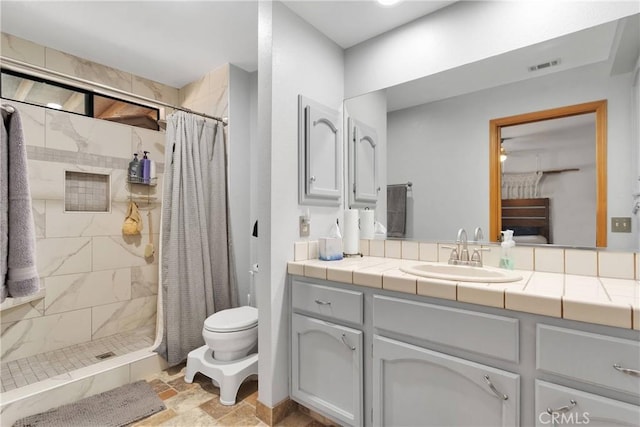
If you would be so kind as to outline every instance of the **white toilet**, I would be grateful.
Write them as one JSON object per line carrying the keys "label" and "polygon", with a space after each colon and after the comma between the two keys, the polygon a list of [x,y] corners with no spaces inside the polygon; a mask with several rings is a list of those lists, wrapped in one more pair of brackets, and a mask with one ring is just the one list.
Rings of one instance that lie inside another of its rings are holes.
{"label": "white toilet", "polygon": [[199,372],[211,378],[213,383],[220,388],[220,402],[224,405],[231,405],[235,404],[238,389],[247,377],[258,374],[258,353],[248,354],[257,346],[258,332],[258,310],[250,305],[216,312],[205,320],[202,332],[206,345],[192,351],[188,354],[185,378],[186,383],[192,383],[195,374]]}

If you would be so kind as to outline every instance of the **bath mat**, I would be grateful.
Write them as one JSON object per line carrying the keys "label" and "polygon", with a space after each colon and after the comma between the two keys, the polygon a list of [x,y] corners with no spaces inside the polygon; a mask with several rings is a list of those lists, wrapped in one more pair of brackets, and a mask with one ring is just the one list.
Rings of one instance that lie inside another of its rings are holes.
{"label": "bath mat", "polygon": [[106,426],[113,427],[127,425],[165,409],[165,405],[146,381],[138,381],[81,400],[71,404],[64,405],[48,411],[23,418],[14,423],[12,427],[34,427],[39,426],[43,427],[96,426]]}

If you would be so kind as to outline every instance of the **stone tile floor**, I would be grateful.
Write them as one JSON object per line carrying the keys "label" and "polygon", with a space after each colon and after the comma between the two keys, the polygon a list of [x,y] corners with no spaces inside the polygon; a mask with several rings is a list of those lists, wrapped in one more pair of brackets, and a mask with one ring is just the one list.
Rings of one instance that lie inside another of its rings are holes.
{"label": "stone tile floor", "polygon": [[[146,379],[164,402],[167,409],[135,423],[131,427],[171,426],[182,427],[217,426],[267,426],[261,420],[256,417],[257,381],[247,381],[241,387],[238,393],[236,404],[232,406],[223,406],[219,400],[219,388],[214,386],[209,378],[199,373],[195,377],[193,383],[189,384],[184,381],[184,365],[179,365],[156,374]],[[300,411],[296,411],[276,425],[286,427],[318,427],[324,425]]]}

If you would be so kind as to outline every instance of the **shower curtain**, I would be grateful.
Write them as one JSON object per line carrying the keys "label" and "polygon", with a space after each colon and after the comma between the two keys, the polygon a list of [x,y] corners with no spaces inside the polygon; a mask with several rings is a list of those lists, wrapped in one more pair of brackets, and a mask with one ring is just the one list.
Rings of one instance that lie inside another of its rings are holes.
{"label": "shower curtain", "polygon": [[175,366],[186,359],[188,352],[204,344],[202,330],[204,320],[216,311],[237,306],[237,295],[228,204],[226,142],[224,127],[214,122],[179,110],[168,117],[166,134],[165,163],[161,234],[161,285],[164,328],[161,345],[155,350],[168,361],[169,366]]}

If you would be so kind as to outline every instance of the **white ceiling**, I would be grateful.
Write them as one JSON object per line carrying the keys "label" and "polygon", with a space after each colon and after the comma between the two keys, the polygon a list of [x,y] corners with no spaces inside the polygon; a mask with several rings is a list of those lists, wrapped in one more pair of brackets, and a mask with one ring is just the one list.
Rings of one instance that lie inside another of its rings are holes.
{"label": "white ceiling", "polygon": [[[2,31],[40,44],[178,88],[201,77],[208,72],[226,63],[232,63],[248,71],[257,70],[258,20],[258,4],[257,0],[214,1],[9,1],[0,1]],[[384,8],[372,0],[355,1],[285,1],[286,5],[343,47],[348,47],[452,3],[452,1],[405,1],[394,7]]]}

